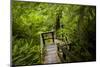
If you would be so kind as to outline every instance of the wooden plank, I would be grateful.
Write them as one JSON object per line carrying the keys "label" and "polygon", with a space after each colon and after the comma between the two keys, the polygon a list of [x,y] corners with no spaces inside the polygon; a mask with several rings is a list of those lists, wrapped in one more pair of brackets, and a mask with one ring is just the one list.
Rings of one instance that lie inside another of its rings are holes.
{"label": "wooden plank", "polygon": [[57,53],[57,47],[54,43],[53,45],[50,45],[46,46],[46,50],[47,50],[45,58],[44,63],[45,64],[58,63],[60,62],[60,60]]}
{"label": "wooden plank", "polygon": [[[42,37],[43,44],[45,45],[45,40],[52,39],[52,40],[54,44],[54,32],[52,31],[48,32],[41,33]],[[51,37],[49,36],[46,37],[45,35],[51,35]]]}

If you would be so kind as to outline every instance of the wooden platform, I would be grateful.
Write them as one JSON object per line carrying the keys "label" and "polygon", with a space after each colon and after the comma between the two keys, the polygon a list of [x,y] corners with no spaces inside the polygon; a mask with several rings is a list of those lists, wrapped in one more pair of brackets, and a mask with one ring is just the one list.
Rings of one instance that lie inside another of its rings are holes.
{"label": "wooden platform", "polygon": [[46,48],[46,55],[44,59],[44,64],[49,64],[56,63],[60,63],[60,60],[57,53],[57,45],[53,44],[49,45],[47,45]]}

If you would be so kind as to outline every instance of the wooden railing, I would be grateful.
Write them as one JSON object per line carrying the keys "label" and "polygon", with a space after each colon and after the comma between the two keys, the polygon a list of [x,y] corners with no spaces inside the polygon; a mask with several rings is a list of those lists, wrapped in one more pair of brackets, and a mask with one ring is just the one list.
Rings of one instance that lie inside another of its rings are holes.
{"label": "wooden railing", "polygon": [[41,37],[41,49],[42,47],[41,52],[41,59],[42,57],[41,61],[43,61],[45,54],[44,56],[45,52],[45,47],[46,45],[45,40],[50,39],[52,39],[52,42],[57,45],[57,53],[62,63],[63,62],[67,62],[66,56],[67,57],[70,53],[71,47],[71,43],[70,43],[65,39],[67,38],[64,39],[56,37],[56,39],[53,31],[49,32],[42,33],[40,39]]}
{"label": "wooden railing", "polygon": [[71,44],[69,43],[62,42],[61,44],[61,40],[60,42],[56,43],[58,52],[58,55],[62,63],[63,62],[67,62],[67,61],[66,57],[70,54]]}

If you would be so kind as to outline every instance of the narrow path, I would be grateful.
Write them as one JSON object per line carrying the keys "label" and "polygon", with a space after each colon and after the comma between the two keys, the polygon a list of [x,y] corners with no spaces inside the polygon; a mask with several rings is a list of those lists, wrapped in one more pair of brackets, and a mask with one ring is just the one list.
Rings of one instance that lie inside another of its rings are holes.
{"label": "narrow path", "polygon": [[59,63],[60,61],[60,60],[57,53],[57,46],[54,44],[50,45],[47,45],[46,48],[46,52],[47,50],[46,55],[44,60],[44,64]]}

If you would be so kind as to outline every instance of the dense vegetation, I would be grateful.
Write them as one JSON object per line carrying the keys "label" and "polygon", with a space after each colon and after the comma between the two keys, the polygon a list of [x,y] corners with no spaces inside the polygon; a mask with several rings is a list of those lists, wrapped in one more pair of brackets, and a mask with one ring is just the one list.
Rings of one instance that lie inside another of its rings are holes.
{"label": "dense vegetation", "polygon": [[12,63],[16,65],[26,65],[39,64],[43,63],[41,61],[41,55],[40,38],[40,33],[54,30],[58,38],[61,38],[64,42],[66,41],[69,43],[71,43],[71,50],[68,52],[72,53],[68,55],[66,60],[67,62],[82,61],[91,61],[96,60],[96,7],[94,6],[89,6],[71,5],[59,4],[43,3],[35,2],[37,3],[29,2],[21,2],[15,1],[13,2],[12,3]]}

